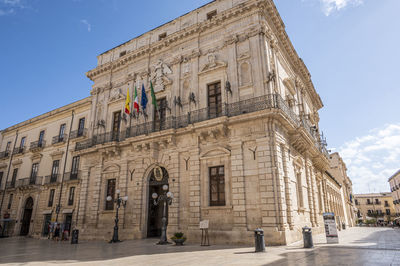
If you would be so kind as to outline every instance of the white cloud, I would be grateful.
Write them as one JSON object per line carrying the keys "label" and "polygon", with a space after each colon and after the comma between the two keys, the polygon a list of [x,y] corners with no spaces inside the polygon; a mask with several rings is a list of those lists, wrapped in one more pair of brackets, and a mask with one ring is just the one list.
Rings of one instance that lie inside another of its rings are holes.
{"label": "white cloud", "polygon": [[348,6],[358,6],[362,4],[363,4],[364,0],[320,0],[322,6],[322,10],[326,16],[328,16],[332,14],[334,12],[339,11],[347,7]]}
{"label": "white cloud", "polygon": [[338,149],[339,152],[346,163],[348,170],[348,174],[353,182],[353,189],[355,193],[382,192],[389,191],[389,186],[387,181],[390,176],[400,169],[400,124],[389,124],[380,129],[374,129],[364,136],[355,138],[355,139],[346,143]]}
{"label": "white cloud", "polygon": [[81,22],[81,23],[87,26],[88,33],[89,32],[91,32],[91,24],[85,19],[79,21]]}
{"label": "white cloud", "polygon": [[24,9],[28,7],[24,5],[22,1],[24,0],[0,0],[0,16],[15,14],[17,10]]}

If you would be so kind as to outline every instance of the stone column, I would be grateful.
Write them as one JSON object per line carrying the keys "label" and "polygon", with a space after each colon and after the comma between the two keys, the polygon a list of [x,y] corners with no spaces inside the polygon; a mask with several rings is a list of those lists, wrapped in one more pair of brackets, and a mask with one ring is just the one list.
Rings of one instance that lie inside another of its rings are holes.
{"label": "stone column", "polygon": [[282,164],[284,177],[284,182],[286,210],[287,222],[290,230],[293,230],[293,213],[291,195],[292,197],[290,185],[290,180],[288,172],[288,156],[286,156],[288,149],[283,145],[281,145],[282,160]]}
{"label": "stone column", "polygon": [[314,210],[313,201],[311,184],[310,171],[308,164],[308,160],[306,159],[305,165],[306,175],[307,189],[308,201],[308,205],[310,212],[310,220],[313,228],[314,226],[315,228],[314,214]]}
{"label": "stone column", "polygon": [[80,189],[78,201],[77,220],[77,224],[75,225],[79,228],[83,228],[84,224],[85,226],[86,218],[85,220],[87,209],[88,200],[89,188],[89,184],[91,169],[89,166],[82,167],[81,174]]}
{"label": "stone column", "polygon": [[200,200],[201,187],[200,184],[200,158],[199,154],[200,152],[198,147],[191,149],[190,154],[190,167],[189,190],[189,196],[190,194],[189,203],[189,209],[190,213],[189,224],[189,230],[198,230],[199,227],[201,207]]}

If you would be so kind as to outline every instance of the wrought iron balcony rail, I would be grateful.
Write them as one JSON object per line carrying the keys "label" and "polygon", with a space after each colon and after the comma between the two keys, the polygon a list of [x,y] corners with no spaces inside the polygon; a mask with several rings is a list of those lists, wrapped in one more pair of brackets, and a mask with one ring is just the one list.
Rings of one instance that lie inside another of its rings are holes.
{"label": "wrought iron balcony rail", "polygon": [[25,147],[16,147],[15,149],[14,147],[13,154],[15,155],[19,154],[23,154],[25,150]]}
{"label": "wrought iron balcony rail", "polygon": [[44,184],[52,184],[59,183],[61,179],[61,175],[59,174],[56,174],[54,175],[45,176],[44,179]]}
{"label": "wrought iron balcony rail", "polygon": [[15,181],[10,181],[6,182],[6,188],[15,188],[16,181],[14,180]]}
{"label": "wrought iron balcony rail", "polygon": [[39,176],[35,176],[37,177],[30,177],[16,180],[16,187],[32,186],[41,185],[42,185],[42,183],[43,177]]}
{"label": "wrought iron balcony rail", "polygon": [[31,142],[30,146],[30,150],[41,149],[45,147],[46,142],[43,140],[44,141],[39,141]]}
{"label": "wrought iron balcony rail", "polygon": [[7,158],[10,156],[10,151],[2,151],[4,152],[0,152],[0,159]]}
{"label": "wrought iron balcony rail", "polygon": [[217,108],[205,108],[189,112],[187,114],[175,117],[174,115],[158,121],[151,121],[133,126],[121,132],[110,132],[93,136],[91,139],[76,143],[75,150],[77,151],[87,149],[97,145],[113,142],[119,142],[129,138],[170,129],[175,129],[184,128],[191,124],[197,123],[224,116],[232,117],[268,109],[278,109],[282,111],[293,124],[297,127],[303,126],[314,141],[317,148],[327,156],[329,155],[325,147],[320,144],[319,138],[313,130],[309,122],[304,119],[300,120],[298,116],[286,103],[279,94],[271,94],[232,103],[226,103]]}
{"label": "wrought iron balcony rail", "polygon": [[76,171],[78,172],[68,172],[64,174],[64,178],[63,181],[67,181],[78,180],[81,178],[81,171]]}
{"label": "wrought iron balcony rail", "polygon": [[52,144],[65,143],[67,139],[67,135],[65,134],[61,135],[60,137],[60,135],[54,136],[52,140]]}
{"label": "wrought iron balcony rail", "polygon": [[86,137],[87,135],[87,129],[79,129],[81,130],[77,129],[79,130],[72,131],[70,135],[70,139],[75,139],[81,137]]}

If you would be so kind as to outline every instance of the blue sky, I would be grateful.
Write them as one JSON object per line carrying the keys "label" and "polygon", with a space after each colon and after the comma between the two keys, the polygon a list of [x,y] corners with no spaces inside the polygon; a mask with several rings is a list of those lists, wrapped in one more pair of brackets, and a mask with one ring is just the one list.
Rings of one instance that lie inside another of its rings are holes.
{"label": "blue sky", "polygon": [[[274,0],[285,23],[287,31],[298,53],[310,70],[314,84],[325,105],[320,113],[321,121],[320,125],[328,139],[329,148],[333,151],[339,151],[347,164],[355,192],[376,192],[388,190],[387,179],[399,168],[400,154],[400,125],[398,67],[400,60],[398,45],[400,41],[400,19],[398,13],[400,9],[400,0]],[[92,83],[85,76],[85,72],[95,67],[97,55],[105,51],[208,2],[207,0],[159,0],[147,1],[111,0],[0,0],[0,86],[2,98],[0,109],[0,128],[4,128],[88,96]]]}

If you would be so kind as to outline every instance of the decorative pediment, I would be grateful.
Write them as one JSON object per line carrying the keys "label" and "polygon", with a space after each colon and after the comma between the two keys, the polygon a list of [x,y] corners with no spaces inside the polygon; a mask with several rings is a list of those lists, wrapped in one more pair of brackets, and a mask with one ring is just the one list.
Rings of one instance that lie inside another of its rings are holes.
{"label": "decorative pediment", "polygon": [[13,160],[12,165],[15,166],[19,165],[23,163],[23,160],[21,159],[15,159],[17,160]]}
{"label": "decorative pediment", "polygon": [[117,147],[113,146],[114,147],[108,147],[100,150],[101,153],[105,160],[109,160],[111,158],[120,158],[121,153],[121,149]]}
{"label": "decorative pediment", "polygon": [[126,96],[123,92],[121,88],[115,88],[111,91],[109,99],[109,103],[114,102],[119,100],[127,98],[126,97]]}
{"label": "decorative pediment", "polygon": [[200,158],[201,159],[205,159],[217,157],[222,157],[229,156],[231,155],[231,151],[229,149],[222,147],[218,147],[216,148],[212,148],[205,151],[201,153]]}
{"label": "decorative pediment", "polygon": [[64,151],[57,150],[55,151],[51,153],[50,152],[50,156],[51,156],[53,160],[60,160],[62,157],[64,153]]}
{"label": "decorative pediment", "polygon": [[214,53],[209,53],[207,56],[208,63],[207,63],[202,67],[200,73],[199,71],[199,75],[201,75],[207,73],[211,71],[214,71],[221,68],[225,68],[227,67],[227,63],[224,62],[216,59],[218,58],[216,56]]}
{"label": "decorative pediment", "polygon": [[152,68],[151,80],[153,81],[154,90],[156,93],[162,91],[164,91],[166,86],[172,84],[172,80],[167,77],[167,75],[172,74],[172,71],[170,67],[160,59],[159,59],[157,63]]}
{"label": "decorative pediment", "polygon": [[119,172],[121,167],[117,164],[109,164],[111,165],[107,165],[104,167],[102,172],[105,173],[112,173]]}
{"label": "decorative pediment", "polygon": [[42,154],[38,153],[34,153],[31,157],[32,163],[39,163],[41,159],[43,156]]}
{"label": "decorative pediment", "polygon": [[7,167],[7,163],[0,163],[0,169],[5,168]]}

